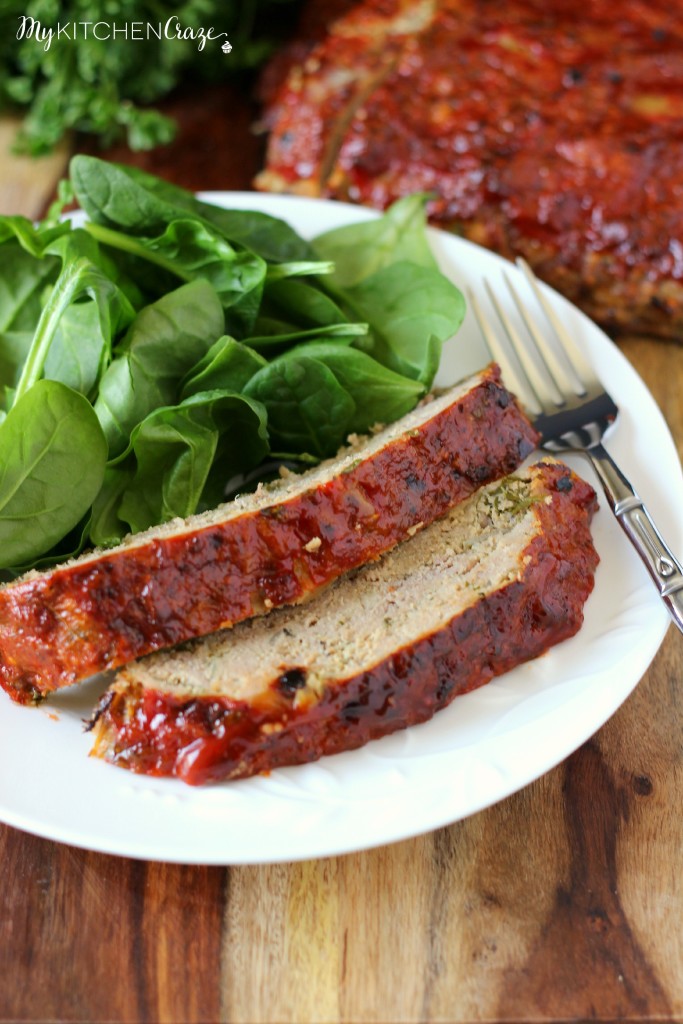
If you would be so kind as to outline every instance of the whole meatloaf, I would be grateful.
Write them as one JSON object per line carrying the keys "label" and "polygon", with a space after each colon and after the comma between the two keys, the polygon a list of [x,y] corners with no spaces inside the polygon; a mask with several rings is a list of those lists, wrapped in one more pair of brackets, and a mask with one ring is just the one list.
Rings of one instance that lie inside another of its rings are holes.
{"label": "whole meatloaf", "polygon": [[683,5],[658,0],[618,4],[604,0],[506,0],[365,0],[332,24],[326,37],[294,66],[272,101],[266,119],[271,131],[266,167],[257,180],[258,188],[345,199],[382,208],[404,194],[424,190],[434,195],[429,207],[431,221],[510,257],[522,254],[538,274],[604,325],[678,338],[683,319]]}
{"label": "whole meatloaf", "polygon": [[168,653],[154,655],[124,669],[103,697],[93,719],[94,753],[120,766],[151,775],[174,775],[191,784],[241,777],[359,747],[370,740],[426,720],[452,700],[574,634],[582,624],[584,603],[592,588],[597,558],[588,526],[596,504],[593,489],[560,463],[545,462],[485,487],[379,561],[349,574],[302,608],[279,610]]}
{"label": "whole meatloaf", "polygon": [[131,536],[117,547],[88,554],[45,572],[29,574],[0,589],[0,683],[15,700],[26,703],[105,669],[113,669],[140,656],[216,630],[284,604],[300,602],[344,572],[378,556],[405,538],[415,528],[440,516],[484,482],[499,478],[518,466],[534,446],[537,434],[501,382],[498,367],[492,366],[433,399],[372,436],[361,439],[334,459],[208,512]]}

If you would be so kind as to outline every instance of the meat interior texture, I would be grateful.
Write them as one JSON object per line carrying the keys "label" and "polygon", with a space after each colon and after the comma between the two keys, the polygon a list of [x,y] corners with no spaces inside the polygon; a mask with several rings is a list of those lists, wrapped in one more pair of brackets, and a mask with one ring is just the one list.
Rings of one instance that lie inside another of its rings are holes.
{"label": "meat interior texture", "polygon": [[588,528],[596,505],[594,490],[560,463],[547,461],[479,489],[472,497],[375,563],[354,571],[298,610],[282,609],[167,653],[152,656],[124,669],[104,696],[94,718],[94,753],[120,766],[151,775],[174,775],[191,784],[240,777],[358,747],[370,740],[426,720],[452,700],[577,632],[598,560]]}
{"label": "meat interior texture", "polygon": [[137,534],[118,547],[94,553],[42,573],[32,573],[0,589],[0,683],[17,702],[34,702],[53,690],[160,649],[211,632],[282,605],[302,601],[346,571],[375,558],[405,538],[417,523],[430,523],[485,482],[500,478],[518,466],[534,447],[538,435],[500,380],[500,370],[494,365],[417,408],[407,416],[370,437],[358,439],[336,459],[206,513]]}
{"label": "meat interior texture", "polygon": [[367,0],[331,24],[327,36],[294,66],[270,105],[267,117],[271,130],[266,167],[257,180],[258,188],[346,199],[382,208],[400,196],[420,190],[435,194],[428,211],[433,222],[508,256],[523,255],[538,274],[606,326],[677,338],[683,323],[683,90],[683,7],[660,0],[633,0],[623,5],[607,0],[588,0],[579,7],[571,0]]}

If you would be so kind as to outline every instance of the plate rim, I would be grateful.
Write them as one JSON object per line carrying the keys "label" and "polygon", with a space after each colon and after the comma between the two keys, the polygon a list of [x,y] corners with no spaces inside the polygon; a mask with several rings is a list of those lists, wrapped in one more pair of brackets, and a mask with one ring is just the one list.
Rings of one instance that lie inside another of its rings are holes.
{"label": "plate rim", "polygon": [[[36,820],[36,815],[22,814],[8,809],[0,787],[0,821],[28,833],[81,848],[117,856],[172,863],[228,865],[271,864],[342,855],[376,847],[424,834],[472,815],[514,794],[559,764],[605,724],[635,688],[654,658],[668,630],[669,623],[665,611],[641,651],[638,645],[637,677],[630,682],[627,692],[617,687],[612,700],[603,701],[601,721],[591,720],[584,730],[575,730],[576,742],[551,763],[537,764],[499,795],[486,799],[465,813],[454,816],[449,801],[445,801],[442,816],[433,813],[429,822],[414,827],[385,826],[384,833],[357,843],[349,829],[346,841],[312,843],[298,850],[289,849],[281,855],[269,848],[263,855],[236,856],[218,848],[212,851],[198,850],[190,856],[180,848],[162,850],[147,836],[134,842],[124,836],[88,836],[74,827],[58,827],[48,819]],[[346,223],[380,216],[376,210],[334,200],[244,191],[198,192],[199,198],[224,206],[232,203],[238,208],[270,213],[281,206],[283,211],[272,214],[289,221],[295,209],[334,208]],[[622,371],[636,388],[643,389],[658,415],[657,429],[674,454],[677,464],[677,487],[683,495],[683,475],[671,432],[651,393],[630,362],[601,329],[571,303],[547,286],[543,286],[548,294],[566,310],[585,321],[590,334],[609,346]],[[510,266],[502,257],[473,243],[431,227],[428,233],[439,249],[444,240],[477,252],[478,257]],[[132,776],[125,788],[148,790],[146,776]],[[167,782],[176,785],[176,780],[152,780],[154,787]],[[100,762],[98,766],[108,772],[116,772],[115,768]],[[277,770],[283,773],[300,771],[306,766]],[[348,758],[355,752],[334,756]],[[612,515],[603,505],[604,516]],[[3,715],[0,710],[0,736]],[[438,755],[448,760],[448,754]]]}

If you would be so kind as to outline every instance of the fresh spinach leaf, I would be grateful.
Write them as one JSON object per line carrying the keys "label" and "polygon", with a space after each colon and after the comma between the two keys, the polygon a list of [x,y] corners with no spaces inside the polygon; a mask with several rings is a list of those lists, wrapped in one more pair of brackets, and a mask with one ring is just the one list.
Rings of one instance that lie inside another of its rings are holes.
{"label": "fresh spinach leaf", "polygon": [[68,178],[64,178],[59,181],[57,185],[57,192],[56,196],[51,203],[43,219],[42,224],[43,228],[52,227],[62,224],[65,218],[66,209],[74,203],[75,197],[72,184]]}
{"label": "fresh spinach leaf", "polygon": [[62,268],[47,301],[42,309],[29,350],[16,386],[15,400],[20,400],[42,375],[51,345],[58,330],[61,318],[70,305],[83,295],[88,295],[96,304],[100,321],[100,334],[91,340],[98,350],[98,359],[104,358],[99,350],[103,338],[108,349],[111,338],[133,317],[133,309],[124,295],[96,262],[97,246],[83,231],[74,231],[58,238],[46,248],[46,253],[60,256]]}
{"label": "fresh spinach leaf", "polygon": [[238,394],[212,391],[194,395],[175,407],[157,409],[136,427],[131,438],[130,454],[135,460],[135,471],[122,495],[117,514],[135,532],[177,516],[184,518],[197,510],[214,462],[225,484],[236,473],[250,469],[261,461],[268,450],[267,416],[262,404]]}
{"label": "fresh spinach leaf", "polygon": [[123,495],[134,475],[135,468],[132,459],[128,465],[107,466],[102,485],[93,503],[89,534],[89,542],[96,547],[110,547],[118,544],[129,531],[128,526],[118,517],[118,509]]}
{"label": "fresh spinach leaf", "polygon": [[111,459],[117,456],[126,449],[132,429],[158,406],[170,405],[175,401],[180,382],[223,333],[223,311],[217,294],[208,282],[198,279],[171,292],[138,313],[100,382],[95,408],[109,446]]}
{"label": "fresh spinach leaf", "polygon": [[204,279],[211,283],[219,297],[226,313],[226,322],[232,329],[249,332],[257,315],[266,276],[266,264],[260,257],[247,250],[238,251],[212,228],[192,219],[175,219],[156,237],[132,237],[124,233],[96,224],[86,225],[87,231],[101,243],[141,259],[148,260],[165,271],[185,281]]}
{"label": "fresh spinach leaf", "polygon": [[153,234],[177,217],[176,205],[157,196],[131,176],[124,168],[97,158],[77,153],[71,160],[69,167],[71,179],[77,201],[93,222],[115,229],[124,228],[132,235]]}
{"label": "fresh spinach leaf", "polygon": [[267,271],[267,281],[278,281],[290,278],[333,274],[334,268],[334,263],[330,261],[312,260],[305,261],[294,261],[278,263],[269,265]]}
{"label": "fresh spinach leaf", "polygon": [[111,339],[105,330],[97,303],[91,299],[73,303],[62,313],[45,361],[44,378],[59,381],[92,399],[95,395],[97,384],[111,357]]}
{"label": "fresh spinach leaf", "polygon": [[129,235],[146,236],[160,231],[174,221],[192,219],[228,242],[235,243],[262,259],[274,263],[294,261],[316,261],[311,246],[282,221],[264,214],[240,211],[226,211],[195,199],[190,193],[145,173],[82,155],[77,155],[71,159],[70,170],[76,196],[81,206],[95,223],[110,228],[124,228]]}
{"label": "fresh spinach leaf", "polygon": [[351,319],[366,320],[370,326],[370,341],[357,345],[390,369],[430,386],[439,365],[442,343],[456,332],[464,315],[464,303],[461,293],[439,270],[428,241],[425,215],[426,195],[413,195],[395,202],[382,217],[343,227],[319,236],[313,243],[318,254],[335,262],[335,272],[320,282]]}
{"label": "fresh spinach leaf", "polygon": [[208,203],[196,201],[196,209],[199,215],[211,223],[228,239],[245,246],[270,263],[304,260],[316,260],[317,256],[311,244],[299,236],[297,232],[283,220],[261,212],[221,208]]}
{"label": "fresh spinach leaf", "polygon": [[0,334],[0,385],[4,390],[5,398],[11,398],[5,402],[5,408],[9,408],[15,387],[18,382],[26,357],[30,348],[33,336],[33,331],[14,331],[10,330]]}
{"label": "fresh spinach leaf", "polygon": [[440,272],[408,262],[398,262],[385,267],[345,291],[355,313],[371,325],[371,345],[365,348],[380,364],[430,387],[439,365],[442,344],[456,332],[464,317],[465,305],[461,292]]}
{"label": "fresh spinach leaf", "polygon": [[297,329],[280,321],[273,321],[266,318],[258,318],[254,330],[263,332],[244,339],[244,344],[257,351],[270,356],[279,352],[284,348],[311,340],[334,339],[337,343],[351,345],[367,335],[368,328],[367,324],[347,323],[335,324],[307,329]]}
{"label": "fresh spinach leaf", "polygon": [[87,512],[102,484],[106,460],[106,443],[92,406],[83,396],[58,382],[39,380],[13,406],[0,428],[0,565],[7,568],[28,563],[46,553],[66,534],[75,527]]}
{"label": "fresh spinach leaf", "polygon": [[27,253],[35,258],[41,258],[48,246],[58,238],[70,232],[72,228],[67,221],[54,224],[47,222],[35,225],[25,217],[18,215],[0,216],[0,244],[5,243],[9,240],[15,240]]}
{"label": "fresh spinach leaf", "polygon": [[400,261],[406,261],[436,270],[437,264],[427,239],[426,206],[428,195],[414,194],[395,201],[381,217],[334,229],[314,239],[313,246],[319,257],[333,261],[336,269],[329,279],[332,286],[344,289],[357,284],[383,268]]}
{"label": "fresh spinach leaf", "polygon": [[232,209],[226,209],[200,200],[187,190],[133,167],[121,167],[133,180],[176,209],[180,216],[184,210],[212,224],[229,241],[238,243],[256,253],[270,263],[316,259],[315,251],[310,243],[302,238],[290,225],[281,219],[259,211]]}
{"label": "fresh spinach leaf", "polygon": [[152,525],[177,516],[184,518],[195,511],[207,479],[216,451],[216,433],[212,428],[181,414],[170,414],[165,410],[157,410],[134,431],[133,445],[136,468],[119,504],[118,515],[132,532],[138,532]]}
{"label": "fresh spinach leaf", "polygon": [[[87,534],[91,543],[106,544],[174,516],[185,516],[222,499],[228,481],[261,469],[264,456],[278,451],[291,460],[314,461],[334,453],[352,431],[365,432],[377,421],[390,422],[413,407],[436,373],[442,342],[457,329],[464,310],[461,294],[439,273],[425,233],[425,197],[408,197],[377,219],[325,234],[312,246],[281,220],[251,211],[222,210],[145,173],[80,155],[72,160],[73,190],[92,222],[85,230],[57,221],[67,192],[41,225],[16,217],[0,218],[0,384],[9,414],[0,408],[0,456],[11,449],[0,477],[0,540],[7,531],[5,569],[44,564],[82,549]],[[62,493],[67,478],[76,496],[57,497],[57,474]],[[66,437],[66,425],[78,441],[76,462]]]}
{"label": "fresh spinach leaf", "polygon": [[34,330],[42,310],[41,296],[46,284],[57,276],[60,264],[54,256],[39,260],[17,244],[6,242],[0,246],[0,332],[11,330]]}
{"label": "fresh spinach leaf", "polygon": [[244,344],[228,336],[223,336],[216,341],[198,363],[189,371],[181,385],[181,400],[203,391],[219,390],[235,392],[241,392],[253,375],[266,365],[266,360]]}
{"label": "fresh spinach leaf", "polygon": [[14,388],[19,380],[43,306],[43,292],[50,281],[54,280],[59,270],[59,260],[53,257],[38,260],[17,244],[7,242],[0,246],[0,387]]}
{"label": "fresh spinach leaf", "polygon": [[283,361],[305,357],[319,360],[333,373],[337,381],[353,399],[356,407],[355,412],[347,427],[347,432],[365,433],[375,424],[392,422],[412,410],[425,392],[424,385],[388,369],[363,352],[346,346],[328,342],[311,342],[291,350],[279,358]]}
{"label": "fresh spinach leaf", "polygon": [[273,448],[295,453],[307,453],[319,458],[333,454],[347,437],[356,411],[355,402],[324,363],[301,355],[296,358],[278,359],[263,368],[246,385],[245,394],[263,403],[268,413],[268,427]]}
{"label": "fresh spinach leaf", "polygon": [[91,514],[89,510],[81,521],[44,554],[20,565],[15,565],[9,570],[0,570],[1,574],[7,574],[8,579],[15,578],[31,570],[41,571],[69,560],[76,557],[84,551],[88,541],[91,522]]}
{"label": "fresh spinach leaf", "polygon": [[315,285],[304,280],[288,279],[289,280],[267,282],[264,291],[263,302],[260,315],[283,319],[294,325],[306,328],[345,323],[349,323],[349,317],[332,298]]}

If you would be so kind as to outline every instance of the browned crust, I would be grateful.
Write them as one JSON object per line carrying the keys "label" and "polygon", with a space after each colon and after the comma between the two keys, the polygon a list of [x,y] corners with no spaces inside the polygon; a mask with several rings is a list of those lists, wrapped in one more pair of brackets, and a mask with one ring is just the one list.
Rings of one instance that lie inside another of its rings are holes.
{"label": "browned crust", "polygon": [[268,165],[258,177],[256,183],[262,190],[295,192],[307,195],[320,195],[333,168],[347,129],[356,112],[395,68],[410,32],[410,12],[425,5],[425,0],[374,0],[370,3],[354,6],[347,15],[329,26],[330,37],[341,46],[343,61],[338,59],[337,45],[305,48],[302,63],[293,66],[280,89],[275,91],[265,112],[264,125],[277,127],[270,137]]}
{"label": "browned crust", "polygon": [[260,74],[257,86],[257,99],[267,107],[275,102],[278,92],[283,86],[289,72],[295,66],[303,62],[317,43],[324,39],[330,27],[336,20],[349,12],[358,0],[315,0],[304,4],[299,11],[294,33],[284,46],[280,47],[267,63]]}
{"label": "browned crust", "polygon": [[274,680],[265,695],[250,703],[214,697],[183,699],[127,681],[125,670],[105,696],[95,716],[95,754],[132,771],[158,776],[174,775],[191,784],[245,777],[280,766],[299,764],[358,747],[373,739],[428,719],[454,699],[576,633],[582,624],[584,603],[592,589],[598,557],[591,540],[589,524],[597,503],[593,489],[560,464],[540,464],[534,484],[535,496],[552,495],[551,503],[540,500],[533,507],[542,528],[520,557],[520,577],[452,619],[446,628],[410,641],[388,659],[351,678],[329,681],[319,701],[299,707],[293,703],[301,672],[294,666]]}
{"label": "browned crust", "polygon": [[[159,537],[17,582],[0,591],[0,683],[15,700],[25,703],[103,670],[115,668],[142,655],[211,632],[277,606],[302,601],[347,570],[375,558],[402,540],[415,523],[430,523],[481,485],[512,471],[535,446],[536,433],[500,381],[499,369],[491,366],[479,383],[456,403],[330,481],[268,507],[193,531]],[[305,545],[318,536],[322,543],[310,551]]]}
{"label": "browned crust", "polygon": [[[383,208],[407,192],[426,191],[434,196],[428,211],[432,222],[509,257],[524,256],[537,274],[610,329],[630,330],[679,339],[683,325],[683,208],[679,200],[683,185],[683,12],[664,0],[615,7],[611,0],[594,0],[578,18],[574,4],[561,0],[511,0],[503,8],[497,0],[435,0],[432,16],[420,31],[394,40],[401,51],[393,67],[352,110],[345,96],[325,93],[324,83],[334,81],[335,70],[364,52],[362,10],[371,19],[382,6],[388,19],[399,3],[367,0],[338,22],[291,77],[274,108],[266,170],[257,178],[257,186],[280,191],[305,191]],[[319,127],[318,149],[307,148],[308,159],[301,159],[298,148],[314,121]]]}

